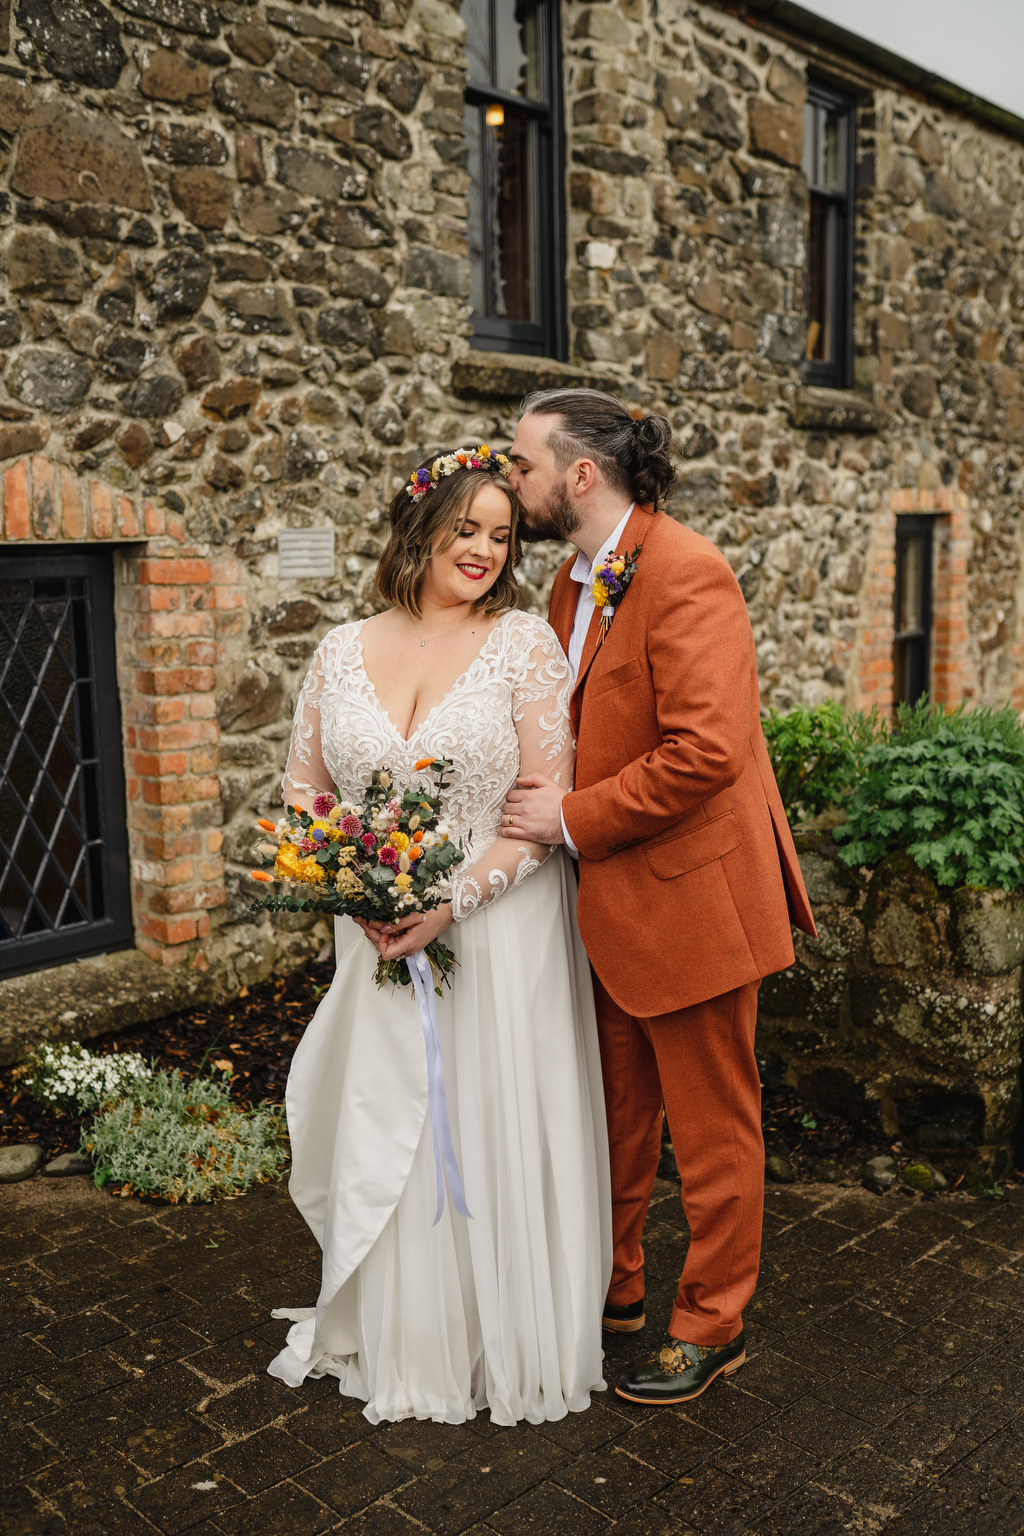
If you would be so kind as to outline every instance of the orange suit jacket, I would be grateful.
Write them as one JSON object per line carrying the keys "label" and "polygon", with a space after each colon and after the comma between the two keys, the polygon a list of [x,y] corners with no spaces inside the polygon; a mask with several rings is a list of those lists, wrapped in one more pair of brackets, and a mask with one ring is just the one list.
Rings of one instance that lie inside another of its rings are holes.
{"label": "orange suit jacket", "polygon": [[[561,802],[566,827],[579,852],[578,922],[593,968],[615,1002],[633,1017],[651,1017],[682,1009],[764,977],[794,962],[791,922],[812,935],[815,928],[795,849],[763,737],[753,636],[744,600],[730,566],[712,543],[647,506],[634,509],[616,554],[642,546],[634,578],[623,595],[602,645],[597,611],[587,634],[570,712],[577,748],[573,790]],[[548,617],[567,651],[579,591],[568,560],[557,572],[551,594]]]}

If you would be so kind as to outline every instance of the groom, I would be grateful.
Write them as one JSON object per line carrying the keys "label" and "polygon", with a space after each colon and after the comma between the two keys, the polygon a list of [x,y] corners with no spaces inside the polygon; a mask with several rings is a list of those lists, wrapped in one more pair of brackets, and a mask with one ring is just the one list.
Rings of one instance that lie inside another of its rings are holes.
{"label": "groom", "polygon": [[[672,483],[669,423],[656,415],[636,421],[616,398],[590,389],[538,392],[527,399],[511,452],[511,482],[523,503],[526,539],[571,539],[579,553],[556,574],[548,613],[575,677],[570,713],[578,751],[571,791],[538,774],[521,780],[503,808],[501,835],[566,846],[579,863],[578,922],[593,968],[611,1158],[614,1257],[603,1326],[630,1333],[645,1326],[642,1231],[659,1159],[662,1104],[666,1108],[691,1239],[664,1341],[622,1376],[616,1391],[633,1402],[678,1403],[700,1395],[717,1376],[735,1371],[745,1359],[741,1311],[754,1290],[759,1261],[764,1171],[754,1039],[759,979],[793,963],[791,922],[813,934],[813,920],[762,734],[754,643],[743,597],[728,562],[710,542],[656,510]],[[596,609],[592,582],[611,554],[619,557],[599,589]]]}

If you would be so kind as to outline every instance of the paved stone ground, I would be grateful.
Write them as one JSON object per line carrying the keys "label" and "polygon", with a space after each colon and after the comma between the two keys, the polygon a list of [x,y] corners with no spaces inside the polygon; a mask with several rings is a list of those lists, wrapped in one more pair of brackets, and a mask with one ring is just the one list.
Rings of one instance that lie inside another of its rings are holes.
{"label": "paved stone ground", "polygon": [[[951,1196],[938,1201],[817,1186],[768,1189],[764,1275],[748,1315],[749,1362],[730,1383],[719,1382],[687,1410],[649,1410],[603,1395],[588,1412],[542,1427],[495,1428],[485,1416],[459,1428],[409,1422],[375,1429],[324,1380],[295,1393],[263,1374],[288,1325],[269,1319],[270,1306],[313,1302],[318,1253],[280,1186],[262,1189],[235,1203],[189,1210],[117,1201],[80,1180],[34,1180],[0,1190],[0,1247],[4,1267],[0,1364],[0,1528],[6,1536],[124,1536],[191,1531],[197,1536],[307,1536],[340,1528],[354,1536],[563,1536],[682,1536],[686,1532],[803,1536],[883,1531],[889,1536],[1015,1536],[1024,1525],[1024,1207]],[[687,1241],[675,1185],[659,1183],[646,1234],[653,1316],[666,1314]],[[637,1346],[620,1339],[610,1347],[609,1377]]]}

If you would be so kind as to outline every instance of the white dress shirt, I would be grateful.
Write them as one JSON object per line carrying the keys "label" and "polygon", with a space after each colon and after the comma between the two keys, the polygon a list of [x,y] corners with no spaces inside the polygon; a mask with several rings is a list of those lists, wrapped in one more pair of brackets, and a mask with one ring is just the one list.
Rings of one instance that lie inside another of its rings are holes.
{"label": "white dress shirt", "polygon": [[[594,611],[592,588],[595,575],[610,553],[615,551],[624,534],[635,503],[631,503],[624,516],[609,536],[593,562],[589,562],[583,551],[579,551],[570,574],[571,579],[580,584],[574,621],[568,645],[567,659],[574,687],[577,681],[586,637]],[[578,857],[578,851],[570,837],[560,812],[563,837],[567,848],[574,857]]]}

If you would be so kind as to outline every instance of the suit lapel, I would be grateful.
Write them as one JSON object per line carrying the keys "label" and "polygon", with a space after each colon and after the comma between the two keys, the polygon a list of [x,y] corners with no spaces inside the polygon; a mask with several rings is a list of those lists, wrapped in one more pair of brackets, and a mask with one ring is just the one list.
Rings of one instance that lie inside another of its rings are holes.
{"label": "suit lapel", "polygon": [[[577,704],[576,719],[577,723],[583,685],[599,651],[600,627],[600,613],[595,609],[586,635],[572,701]],[[635,507],[613,552],[616,555],[628,553],[638,544],[642,544],[654,515],[649,505]],[[629,601],[627,588],[622,600]]]}
{"label": "suit lapel", "polygon": [[549,620],[555,632],[563,651],[567,653],[575,615],[576,603],[579,587],[568,575],[572,562],[567,560],[557,573],[553,584],[549,608]]}

